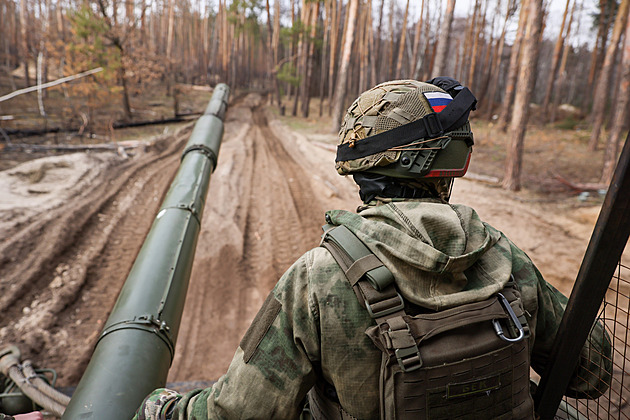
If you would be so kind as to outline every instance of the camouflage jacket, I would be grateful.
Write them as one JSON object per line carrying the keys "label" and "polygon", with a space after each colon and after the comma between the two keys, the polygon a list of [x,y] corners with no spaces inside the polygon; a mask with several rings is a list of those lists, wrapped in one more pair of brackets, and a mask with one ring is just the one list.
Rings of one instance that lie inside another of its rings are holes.
{"label": "camouflage jacket", "polygon": [[[177,404],[173,419],[271,418],[288,419],[299,416],[305,396],[319,376],[334,386],[341,404],[352,417],[364,419],[379,418],[378,385],[381,353],[364,333],[373,323],[365,308],[361,306],[341,269],[326,249],[320,247],[308,251],[287,270],[268,297],[240,344],[227,371],[212,387],[187,393]],[[519,287],[531,332],[530,347],[532,368],[542,373],[568,299],[546,282],[527,255],[496,229],[481,221],[474,210],[466,206],[445,204],[427,200],[410,200],[369,208],[358,214],[339,210],[327,212],[327,220],[334,225],[344,225],[366,244],[392,272],[402,296],[414,304],[437,310],[485,299],[501,290],[512,274]],[[610,354],[609,340],[598,323],[591,334],[591,342],[583,349],[579,369],[570,387],[571,392],[577,397],[596,397],[606,389],[611,377],[601,366],[610,371],[610,362],[602,361],[601,354]]]}

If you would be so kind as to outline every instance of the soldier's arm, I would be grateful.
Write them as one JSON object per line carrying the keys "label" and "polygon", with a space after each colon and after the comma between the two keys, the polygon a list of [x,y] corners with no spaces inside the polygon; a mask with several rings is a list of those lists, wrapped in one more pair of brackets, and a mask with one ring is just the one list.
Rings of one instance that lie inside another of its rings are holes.
{"label": "soldier's arm", "polygon": [[173,419],[230,418],[296,418],[301,410],[303,399],[316,380],[311,361],[319,360],[319,342],[317,313],[309,298],[307,256],[303,256],[285,273],[267,299],[241,342],[226,373],[213,387],[187,394],[176,404]]}
{"label": "soldier's arm", "polygon": [[[543,279],[541,274],[529,259],[525,253],[511,244],[514,260],[515,276],[520,279],[519,284],[522,288],[530,288],[529,292],[523,291],[525,309],[531,311],[531,317],[534,341],[531,356],[531,362],[532,368],[541,375],[547,365],[553,344],[555,338],[568,301],[567,297]],[[597,398],[607,390],[610,384],[612,368],[611,351],[611,341],[602,324],[597,321],[592,329],[586,343],[581,350],[579,362],[566,391],[566,395],[577,398]],[[527,295],[536,297],[534,303],[525,301]]]}

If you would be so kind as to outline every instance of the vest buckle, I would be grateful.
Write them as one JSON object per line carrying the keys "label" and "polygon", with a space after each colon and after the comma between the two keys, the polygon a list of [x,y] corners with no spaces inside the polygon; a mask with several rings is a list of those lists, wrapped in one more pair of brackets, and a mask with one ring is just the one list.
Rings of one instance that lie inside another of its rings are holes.
{"label": "vest buckle", "polygon": [[415,344],[410,347],[396,349],[395,353],[398,363],[400,367],[403,372],[409,372],[414,371],[418,369],[422,366],[422,360],[419,351],[418,346]]}
{"label": "vest buckle", "polygon": [[366,300],[364,300],[366,308],[370,316],[374,319],[382,317],[399,311],[404,309],[404,302],[400,294],[396,289],[396,296],[380,301],[370,303]]}

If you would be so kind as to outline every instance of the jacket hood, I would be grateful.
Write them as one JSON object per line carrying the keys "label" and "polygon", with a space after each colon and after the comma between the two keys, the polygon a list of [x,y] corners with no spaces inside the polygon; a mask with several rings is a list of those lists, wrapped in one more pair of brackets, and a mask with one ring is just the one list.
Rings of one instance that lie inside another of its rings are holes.
{"label": "jacket hood", "polygon": [[369,208],[358,214],[342,210],[327,211],[330,224],[346,226],[373,252],[394,275],[398,289],[408,301],[430,309],[440,310],[471,302],[483,300],[502,290],[509,279],[512,271],[512,260],[509,242],[500,232],[483,222],[472,208],[462,205],[446,204],[432,200],[394,202]]}

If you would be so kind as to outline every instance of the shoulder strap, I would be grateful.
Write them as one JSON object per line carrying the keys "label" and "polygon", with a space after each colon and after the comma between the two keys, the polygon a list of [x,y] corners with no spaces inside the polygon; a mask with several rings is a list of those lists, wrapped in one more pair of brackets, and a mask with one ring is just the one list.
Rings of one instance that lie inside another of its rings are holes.
{"label": "shoulder strap", "polygon": [[420,353],[406,319],[406,314],[404,308],[404,300],[396,288],[393,275],[354,233],[344,226],[324,225],[324,232],[320,246],[326,248],[341,267],[354,290],[358,300],[380,327],[387,323],[389,328],[383,328],[390,341],[402,370],[407,371],[418,369],[421,365]]}
{"label": "shoulder strap", "polygon": [[392,274],[372,252],[345,226],[324,225],[323,227],[324,231],[320,245],[329,250],[344,272],[353,287],[365,275],[365,279],[372,287],[378,291],[384,290],[388,286],[394,282],[394,278]]}

